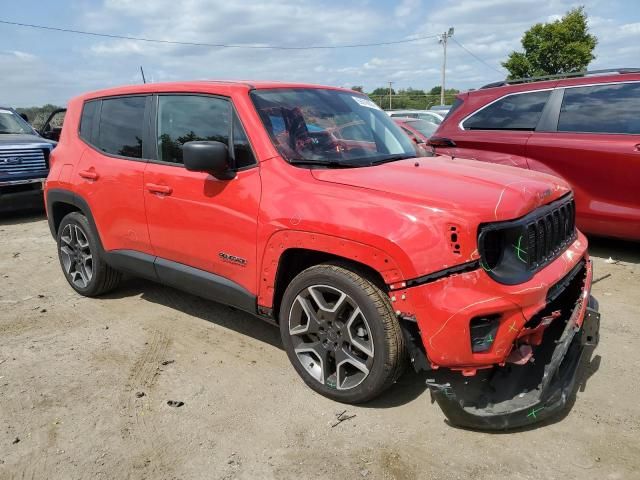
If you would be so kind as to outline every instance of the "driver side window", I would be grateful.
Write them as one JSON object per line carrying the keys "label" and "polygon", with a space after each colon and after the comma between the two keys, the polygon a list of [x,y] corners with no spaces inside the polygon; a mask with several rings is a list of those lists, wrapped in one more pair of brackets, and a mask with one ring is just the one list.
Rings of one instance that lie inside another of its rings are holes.
{"label": "driver side window", "polygon": [[179,164],[183,164],[182,147],[188,141],[216,141],[229,145],[229,139],[231,111],[230,102],[220,98],[191,95],[163,95],[158,97],[158,112],[157,116],[158,126],[158,160],[163,162]]}

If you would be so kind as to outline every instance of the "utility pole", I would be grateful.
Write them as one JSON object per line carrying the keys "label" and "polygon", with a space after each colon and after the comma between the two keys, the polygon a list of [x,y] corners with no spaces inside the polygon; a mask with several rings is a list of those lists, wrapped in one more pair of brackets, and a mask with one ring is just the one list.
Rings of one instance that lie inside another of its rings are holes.
{"label": "utility pole", "polygon": [[447,46],[447,42],[448,38],[452,37],[454,33],[454,28],[450,27],[448,31],[440,35],[439,43],[443,44],[443,57],[442,72],[441,91],[441,95],[440,104],[443,105],[445,104],[444,96],[445,92],[445,78],[446,64]]}
{"label": "utility pole", "polygon": [[392,108],[392,86],[393,82],[391,81],[389,81],[389,110],[393,109]]}

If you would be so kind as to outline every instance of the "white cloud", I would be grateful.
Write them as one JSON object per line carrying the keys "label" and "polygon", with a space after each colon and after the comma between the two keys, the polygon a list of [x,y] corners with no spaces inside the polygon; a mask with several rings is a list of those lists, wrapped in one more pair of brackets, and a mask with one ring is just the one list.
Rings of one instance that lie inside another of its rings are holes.
{"label": "white cloud", "polygon": [[402,0],[395,10],[395,17],[405,17],[410,15],[416,12],[419,8],[421,4],[421,0]]}
{"label": "white cloud", "polygon": [[[96,6],[96,1],[77,0],[76,8],[60,6],[62,20],[50,22],[77,29],[163,40],[219,44],[307,46],[381,42],[430,36],[455,26],[455,37],[448,45],[447,85],[459,88],[472,88],[504,77],[500,64],[513,49],[520,49],[521,35],[534,23],[556,18],[580,3],[585,3],[593,32],[600,38],[593,68],[636,65],[640,40],[640,19],[637,11],[618,0],[547,0],[473,0],[426,2],[418,0],[399,0],[394,6],[378,5],[372,0],[337,1],[287,0],[230,2],[226,0],[104,0]],[[442,48],[435,37],[391,46],[317,50],[268,50],[230,49],[75,36],[51,32],[16,30],[16,35],[4,36],[0,60],[0,94],[3,102],[28,105],[51,101],[60,103],[83,91],[140,81],[139,66],[143,65],[148,79],[157,81],[214,78],[258,78],[344,85],[363,85],[369,91],[393,79],[397,88],[410,87],[428,89],[440,83]],[[457,40],[492,67],[476,60],[458,45]]]}

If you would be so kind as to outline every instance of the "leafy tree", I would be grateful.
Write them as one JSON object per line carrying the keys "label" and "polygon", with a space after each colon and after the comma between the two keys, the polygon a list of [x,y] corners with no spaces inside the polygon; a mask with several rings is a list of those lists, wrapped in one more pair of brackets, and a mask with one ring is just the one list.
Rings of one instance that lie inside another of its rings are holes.
{"label": "leafy tree", "polygon": [[37,129],[40,129],[52,111],[62,108],[58,106],[50,104],[45,105],[40,107],[36,107],[16,108],[17,113],[25,113],[29,119],[29,121],[33,127]]}
{"label": "leafy tree", "polygon": [[533,25],[523,36],[521,40],[524,52],[515,51],[510,54],[508,60],[502,64],[509,72],[509,78],[517,78],[558,74],[584,70],[595,57],[593,51],[597,43],[597,38],[589,33],[586,14],[582,6],[569,11],[559,20],[547,24],[540,23]]}

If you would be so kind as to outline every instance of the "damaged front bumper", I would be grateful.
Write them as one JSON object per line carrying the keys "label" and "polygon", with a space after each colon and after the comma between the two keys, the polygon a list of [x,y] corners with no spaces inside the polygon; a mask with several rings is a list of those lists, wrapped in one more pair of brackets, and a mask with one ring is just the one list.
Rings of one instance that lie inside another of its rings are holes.
{"label": "damaged front bumper", "polygon": [[[563,410],[572,395],[581,358],[586,348],[596,348],[599,338],[600,316],[597,303],[592,296],[576,305],[559,338],[552,342],[546,341],[541,347],[548,346],[550,342],[555,348],[547,348],[547,354],[541,354],[549,361],[543,366],[532,364],[503,367],[504,371],[492,370],[471,378],[466,378],[449,371],[436,372],[435,378],[428,382],[432,397],[452,424],[463,427],[486,430],[499,430],[520,427],[541,421]],[[532,377],[541,379],[537,385],[532,385]]]}
{"label": "damaged front bumper", "polygon": [[[392,293],[411,360],[416,370],[429,370],[432,399],[437,402],[451,423],[463,427],[482,429],[507,429],[541,421],[562,409],[571,397],[576,379],[577,369],[584,351],[598,345],[599,315],[596,301],[590,295],[593,271],[586,249],[586,240],[580,233],[578,239],[556,260],[524,284],[498,287],[482,270],[465,272],[431,283]],[[486,329],[478,337],[477,324]],[[475,323],[476,319],[487,320],[483,323]]]}

